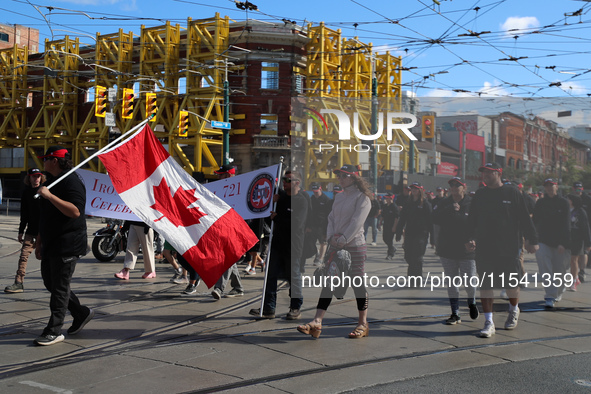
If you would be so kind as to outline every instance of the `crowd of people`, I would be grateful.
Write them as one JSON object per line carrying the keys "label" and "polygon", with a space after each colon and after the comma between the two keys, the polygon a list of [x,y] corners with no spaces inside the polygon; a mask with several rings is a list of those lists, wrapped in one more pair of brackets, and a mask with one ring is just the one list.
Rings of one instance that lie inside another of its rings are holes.
{"label": "crowd of people", "polygon": [[[496,331],[493,315],[494,292],[501,289],[509,300],[509,309],[504,328],[510,331],[518,326],[520,286],[527,275],[523,266],[524,252],[535,253],[540,279],[560,277],[561,281],[549,280],[544,287],[544,304],[547,309],[553,309],[567,288],[565,278],[569,273],[573,279],[567,290],[575,291],[585,279],[585,270],[591,245],[589,222],[590,196],[583,192],[583,185],[577,181],[566,198],[559,194],[557,181],[551,178],[544,180],[544,194],[527,194],[521,183],[504,180],[498,163],[487,163],[479,169],[483,178],[477,190],[470,192],[465,181],[457,176],[449,179],[446,188],[438,186],[435,193],[427,192],[418,181],[404,187],[398,195],[388,194],[378,197],[372,191],[356,166],[346,165],[333,171],[339,183],[333,187],[333,199],[328,197],[319,183],[311,183],[311,194],[303,190],[303,176],[296,171],[286,171],[280,180],[282,186],[274,199],[274,208],[269,218],[247,221],[259,241],[244,257],[244,275],[256,275],[257,266],[266,269],[266,283],[262,307],[250,309],[250,314],[260,319],[276,318],[278,279],[285,279],[289,284],[290,305],[285,319],[300,320],[304,301],[302,276],[308,258],[314,258],[312,264],[320,278],[340,274],[348,275],[356,299],[358,324],[348,337],[355,339],[369,336],[368,311],[370,294],[364,282],[353,280],[364,275],[368,244],[377,245],[378,230],[386,247],[386,260],[393,260],[397,251],[393,241],[402,242],[408,277],[423,278],[423,259],[429,245],[435,249],[445,276],[477,279],[463,281],[470,318],[477,319],[481,313],[476,302],[479,295],[485,322],[480,337],[491,337]],[[30,169],[25,178],[18,238],[22,245],[14,284],[4,288],[7,293],[23,292],[27,261],[32,251],[40,261],[43,281],[50,294],[50,318],[47,326],[35,341],[39,345],[49,345],[63,341],[62,326],[68,310],[75,320],[67,331],[71,336],[77,333],[94,317],[94,311],[80,302],[69,286],[77,261],[87,251],[84,184],[72,173],[50,190],[46,186],[72,168],[70,153],[64,147],[50,147],[43,157],[44,172],[37,168]],[[143,280],[156,279],[154,233],[151,227],[141,222],[128,222],[128,242],[123,268],[113,276],[120,280],[129,281],[141,247],[144,267]],[[186,285],[183,295],[195,294],[200,283],[199,273],[167,242],[163,242],[162,255],[175,271],[171,283]],[[300,332],[317,339],[321,334],[323,319],[333,297],[342,298],[346,291],[323,286],[313,320],[296,328]],[[241,297],[244,291],[238,266],[234,263],[210,290],[214,299]],[[452,325],[460,323],[460,288],[452,280],[447,287],[451,314],[444,324]],[[220,180],[235,176],[235,167],[225,164],[216,173]],[[271,256],[265,268],[266,253]],[[410,288],[421,281],[409,282]],[[232,289],[225,291],[229,280]],[[270,235],[274,241],[268,245]]]}

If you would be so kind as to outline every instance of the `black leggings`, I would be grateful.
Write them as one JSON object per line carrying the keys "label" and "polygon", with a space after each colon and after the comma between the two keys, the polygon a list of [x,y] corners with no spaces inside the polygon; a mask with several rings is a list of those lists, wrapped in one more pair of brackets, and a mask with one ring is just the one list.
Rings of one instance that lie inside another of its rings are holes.
{"label": "black leggings", "polygon": [[[357,307],[358,311],[363,311],[368,309],[369,296],[366,289],[364,285],[358,287],[353,287],[354,292],[356,297]],[[333,294],[332,290],[328,287],[324,287],[321,292],[319,300],[318,299],[317,309],[327,310],[332,300]]]}

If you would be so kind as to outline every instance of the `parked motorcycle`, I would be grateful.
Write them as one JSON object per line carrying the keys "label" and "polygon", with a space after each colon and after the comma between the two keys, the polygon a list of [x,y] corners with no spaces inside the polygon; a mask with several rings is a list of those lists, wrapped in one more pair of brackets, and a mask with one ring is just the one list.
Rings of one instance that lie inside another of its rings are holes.
{"label": "parked motorcycle", "polygon": [[106,219],[107,226],[95,232],[92,247],[92,252],[96,259],[102,262],[108,262],[114,259],[120,251],[125,251],[127,247],[127,229],[124,228],[125,222],[126,221],[114,219]]}

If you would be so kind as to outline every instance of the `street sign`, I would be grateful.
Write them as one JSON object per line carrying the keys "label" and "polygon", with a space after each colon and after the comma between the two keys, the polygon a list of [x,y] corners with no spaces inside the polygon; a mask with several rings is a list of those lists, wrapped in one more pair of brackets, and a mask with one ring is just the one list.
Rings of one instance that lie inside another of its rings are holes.
{"label": "street sign", "polygon": [[115,115],[114,113],[105,113],[105,125],[109,127],[114,127],[116,126]]}
{"label": "street sign", "polygon": [[117,99],[117,89],[115,88],[108,88],[108,101],[114,103]]}
{"label": "street sign", "polygon": [[229,122],[211,121],[211,126],[212,128],[227,129],[231,129],[231,123]]}

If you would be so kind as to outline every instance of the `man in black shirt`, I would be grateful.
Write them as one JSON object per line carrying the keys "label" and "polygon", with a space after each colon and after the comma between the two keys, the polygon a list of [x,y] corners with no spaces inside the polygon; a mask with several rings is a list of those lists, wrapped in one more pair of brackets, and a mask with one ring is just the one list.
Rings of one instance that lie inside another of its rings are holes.
{"label": "man in black shirt", "polygon": [[[493,289],[506,287],[510,301],[509,314],[505,324],[505,329],[513,329],[517,326],[519,314],[518,302],[519,298],[519,281],[523,275],[519,261],[519,255],[521,247],[521,235],[525,235],[527,252],[533,253],[538,250],[537,234],[527,209],[522,195],[515,186],[504,185],[501,180],[502,168],[496,163],[487,163],[478,170],[483,173],[483,180],[486,186],[475,193],[470,208],[468,220],[468,241],[466,245],[467,251],[476,251],[475,258],[478,272],[482,279],[481,294],[481,301],[486,321],[484,327],[480,332],[480,337],[490,337],[495,334],[495,326],[493,320]],[[517,282],[509,281],[509,277],[518,278]]]}
{"label": "man in black shirt", "polygon": [[[549,178],[544,181],[545,196],[536,203],[533,214],[533,219],[539,235],[540,248],[536,253],[536,258],[540,274],[542,278],[546,275],[553,279],[548,286],[544,286],[545,294],[545,308],[550,309],[554,308],[555,303],[559,301],[565,289],[563,281],[566,270],[567,249],[570,245],[570,209],[568,201],[557,194],[558,188],[556,179]],[[555,279],[560,277],[560,287]]]}
{"label": "man in black shirt", "polygon": [[[69,310],[74,319],[72,326],[68,330],[68,334],[75,335],[95,316],[93,310],[80,304],[78,298],[70,288],[70,283],[78,259],[87,253],[87,232],[85,216],[86,188],[76,173],[72,173],[50,188],[43,186],[39,188],[38,193],[41,197],[40,221],[39,234],[36,246],[36,257],[41,260],[41,273],[45,287],[51,293],[50,302],[51,317],[41,336],[35,339],[37,345],[50,345],[63,341],[64,337],[61,331],[66,313]],[[42,157],[45,171],[50,174],[48,185],[63,175],[73,167],[70,154],[65,148],[58,146],[51,146]]]}
{"label": "man in black shirt", "polygon": [[445,322],[450,326],[461,322],[459,311],[459,286],[453,283],[453,278],[458,277],[467,278],[463,281],[467,294],[467,299],[471,318],[476,319],[479,314],[475,299],[476,287],[472,278],[477,276],[474,258],[474,251],[467,251],[464,244],[467,234],[468,213],[471,201],[471,197],[466,194],[466,183],[460,177],[454,177],[448,181],[452,195],[443,199],[433,210],[433,222],[439,226],[441,230],[436,246],[437,254],[440,258],[446,276],[452,278],[452,282],[448,286],[448,293],[452,314]]}
{"label": "man in black shirt", "polygon": [[[583,206],[582,206],[586,213],[588,218],[591,218],[591,196],[587,193],[584,192],[583,184],[580,182],[574,182],[573,187],[573,194],[577,195],[577,196],[581,197]],[[584,269],[588,263],[588,253],[585,253],[583,258],[584,260],[582,265],[584,268],[579,271],[579,280],[584,283],[585,277],[586,275]]]}
{"label": "man in black shirt", "polygon": [[393,201],[393,194],[387,194],[384,199],[384,204],[382,208],[382,212],[381,216],[383,232],[383,240],[387,246],[387,255],[386,259],[393,259],[396,249],[393,244],[395,232],[395,228],[397,224],[399,216],[399,210],[397,205]]}
{"label": "man in black shirt", "polygon": [[[277,280],[282,276],[290,282],[290,309],[286,317],[287,320],[296,320],[300,318],[301,314],[300,310],[303,303],[302,286],[301,259],[303,248],[305,229],[310,203],[308,195],[300,189],[301,175],[287,170],[282,179],[284,190],[280,190],[275,210],[270,216],[274,223],[273,236],[271,246],[266,288],[263,305],[262,318],[269,319],[275,318],[275,313],[277,294]],[[257,317],[261,316],[259,308],[249,310],[250,314]]]}
{"label": "man in black shirt", "polygon": [[7,293],[20,293],[24,291],[24,279],[29,256],[34,251],[36,239],[38,231],[40,208],[39,200],[34,198],[40,185],[46,181],[46,178],[38,168],[30,168],[24,180],[26,187],[22,194],[21,200],[20,221],[18,233],[18,240],[22,245],[14,284],[6,287],[4,291]]}

